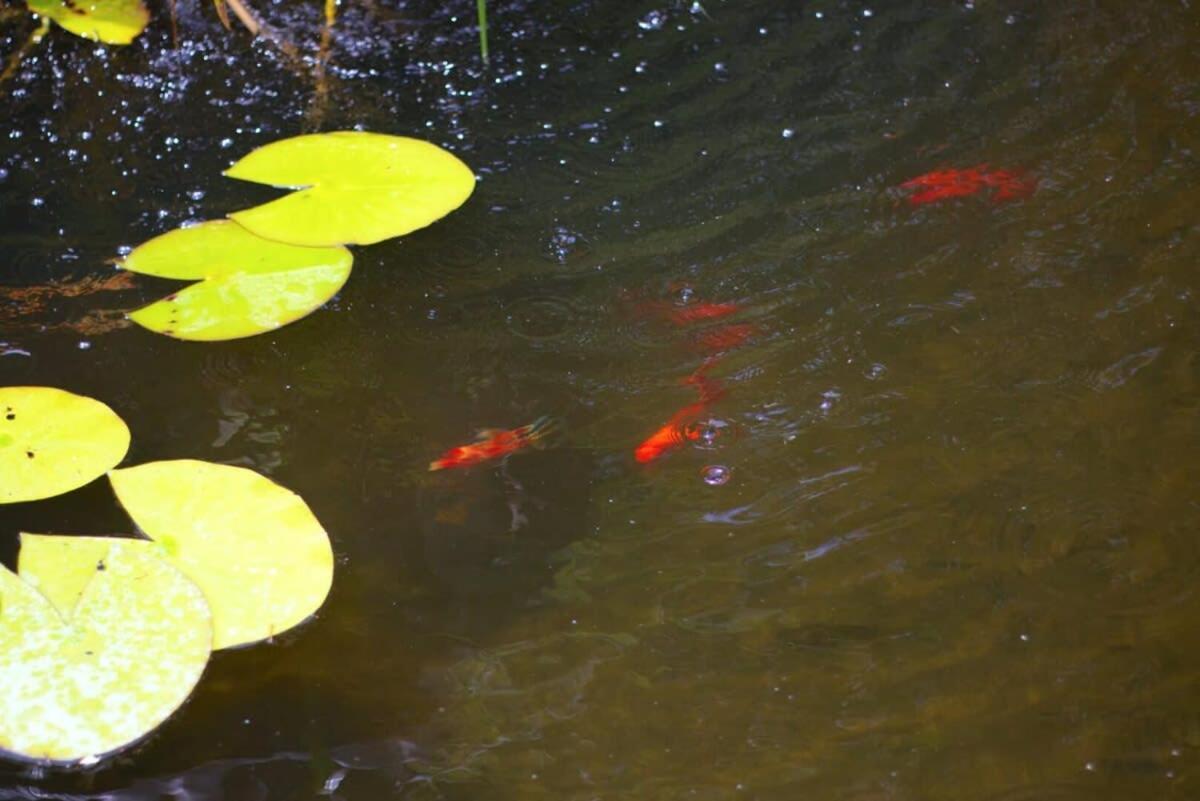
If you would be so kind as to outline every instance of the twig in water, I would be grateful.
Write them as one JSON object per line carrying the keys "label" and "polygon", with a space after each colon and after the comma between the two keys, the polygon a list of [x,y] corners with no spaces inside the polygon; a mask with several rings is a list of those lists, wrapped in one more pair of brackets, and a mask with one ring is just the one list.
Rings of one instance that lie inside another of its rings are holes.
{"label": "twig in water", "polygon": [[489,57],[487,15],[486,0],[477,0],[477,11],[480,41],[480,48],[482,60],[487,64]]}

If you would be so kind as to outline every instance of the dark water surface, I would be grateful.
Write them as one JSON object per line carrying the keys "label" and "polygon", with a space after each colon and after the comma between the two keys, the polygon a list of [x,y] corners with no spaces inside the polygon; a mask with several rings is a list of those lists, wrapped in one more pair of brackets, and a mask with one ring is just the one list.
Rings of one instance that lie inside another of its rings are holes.
{"label": "dark water surface", "polygon": [[[208,3],[180,3],[180,50],[162,16],[131,48],[105,49],[55,32],[0,89],[0,384],[51,384],[104,399],[132,425],[131,463],[184,456],[250,466],[304,495],[332,536],[339,563],[333,592],[317,619],[272,644],[216,655],[191,702],[143,745],[87,774],[61,774],[0,762],[0,798],[218,799],[810,799],[991,801],[1200,798],[1200,442],[1200,322],[1200,14],[1191,2],[810,2],[779,0],[492,2],[493,64],[480,68],[471,4],[375,2],[343,7],[322,106],[309,69],[218,25]],[[122,325],[120,313],[163,294],[160,281],[103,289],[119,251],[188,221],[218,217],[273,194],[218,174],[252,147],[303,131],[354,128],[426,137],[454,149],[481,177],[469,204],[429,229],[355,252],[354,275],[333,304],[273,334],[224,344],[185,344]],[[632,449],[695,394],[679,383],[705,359],[694,340],[730,321],[755,326],[755,337],[711,368],[727,391],[708,411],[718,435],[639,466]],[[0,508],[0,560],[13,565],[18,530],[100,533],[130,529],[103,481],[61,499]],[[1037,176],[1034,195],[1000,204],[981,196],[913,207],[895,187],[928,170],[982,163]],[[428,461],[483,427],[514,427],[547,414],[566,426],[556,446],[469,471],[426,472]],[[320,4],[255,4],[312,62]],[[739,303],[738,317],[678,327],[643,309],[682,302]],[[9,21],[1,45],[8,53],[29,28]],[[728,483],[707,485],[704,466],[727,467]]]}

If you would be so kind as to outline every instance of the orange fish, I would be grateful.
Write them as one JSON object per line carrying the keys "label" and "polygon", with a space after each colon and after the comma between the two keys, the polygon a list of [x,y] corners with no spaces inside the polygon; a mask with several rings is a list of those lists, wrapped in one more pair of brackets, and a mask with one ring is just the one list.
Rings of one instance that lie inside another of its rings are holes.
{"label": "orange fish", "polygon": [[994,190],[992,197],[993,202],[1000,202],[1030,195],[1036,190],[1037,180],[1026,178],[1016,172],[1007,170],[991,170],[985,163],[964,170],[950,168],[928,172],[901,184],[899,188],[917,190],[908,196],[909,204],[920,205],[955,197],[961,197],[976,194],[986,187]]}
{"label": "orange fish", "polygon": [[685,379],[684,383],[695,386],[700,396],[700,400],[677,411],[668,422],[637,446],[634,452],[635,460],[640,463],[650,462],[688,441],[697,441],[702,437],[702,431],[694,425],[704,413],[710,404],[718,399],[725,393],[720,381],[708,377],[704,372],[711,363],[707,362],[700,369]]}
{"label": "orange fish", "polygon": [[502,457],[519,450],[536,445],[557,426],[551,418],[543,417],[527,425],[511,430],[487,429],[480,431],[476,442],[451,448],[428,466],[430,471],[452,468],[472,466],[486,461]]}
{"label": "orange fish", "polygon": [[693,339],[693,343],[696,349],[709,352],[722,352],[732,350],[746,343],[758,333],[757,327],[750,324],[727,324],[716,329],[701,333]]}
{"label": "orange fish", "polygon": [[701,434],[693,425],[705,411],[708,405],[702,401],[688,405],[676,412],[667,423],[640,444],[634,451],[635,460],[640,463],[646,463],[656,459],[687,441],[697,441]]}
{"label": "orange fish", "polygon": [[683,307],[677,307],[669,309],[666,314],[669,320],[677,325],[684,325],[699,321],[720,318],[735,313],[740,309],[736,303],[699,303]]}

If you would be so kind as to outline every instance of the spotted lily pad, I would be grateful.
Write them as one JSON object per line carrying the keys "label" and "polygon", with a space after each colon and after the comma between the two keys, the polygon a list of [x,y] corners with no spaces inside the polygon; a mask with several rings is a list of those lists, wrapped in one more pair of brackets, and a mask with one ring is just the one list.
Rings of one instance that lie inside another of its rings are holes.
{"label": "spotted lily pad", "polygon": [[77,553],[64,552],[78,577],[87,576],[72,607],[65,611],[9,570],[0,565],[0,748],[27,759],[63,763],[85,762],[127,746],[160,724],[183,703],[199,679],[210,654],[212,630],[209,608],[199,588],[178,570],[136,543],[114,539],[100,552],[90,543]]}
{"label": "spotted lily pad", "polygon": [[148,329],[181,339],[205,341],[235,339],[269,331],[303,317],[329,300],[344,284],[350,273],[353,259],[346,247],[299,247],[257,237],[235,222],[220,220],[172,231],[151,240],[134,249],[119,266],[129,271],[166,278],[200,281],[130,314],[130,319]]}
{"label": "spotted lily pad", "polygon": [[50,387],[0,387],[0,503],[22,502],[55,496],[87,484],[118,464],[127,452],[131,435],[125,423],[106,405],[93,399]]}
{"label": "spotted lily pad", "polygon": [[300,245],[371,244],[425,227],[460,206],[471,195],[476,181],[470,169],[454,155],[431,143],[410,138],[363,132],[345,131],[294,137],[265,145],[245,156],[224,173],[230,177],[298,191],[260,206],[234,213],[229,216],[259,236]]}
{"label": "spotted lily pad", "polygon": [[166,557],[201,587],[213,611],[214,650],[270,638],[302,622],[319,608],[330,590],[333,572],[333,554],[328,536],[302,498],[251,470],[193,460],[158,461],[108,473],[117,497],[143,533],[165,547]]}
{"label": "spotted lily pad", "polygon": [[27,0],[30,10],[37,14],[51,19],[66,30],[81,37],[110,44],[128,44],[143,31],[149,21],[149,13],[140,0]]}

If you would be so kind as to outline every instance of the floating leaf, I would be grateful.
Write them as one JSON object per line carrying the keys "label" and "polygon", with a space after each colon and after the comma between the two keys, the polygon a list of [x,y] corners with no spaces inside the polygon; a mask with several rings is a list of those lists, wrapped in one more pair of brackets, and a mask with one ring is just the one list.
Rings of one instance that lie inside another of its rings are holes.
{"label": "floating leaf", "polygon": [[143,31],[149,21],[149,13],[140,0],[28,0],[28,7],[35,13],[49,18],[68,31],[81,37],[110,44],[128,44]]}
{"label": "floating leaf", "polygon": [[147,550],[125,540],[112,540],[102,559],[96,560],[93,544],[87,544],[78,554],[62,551],[73,563],[90,565],[91,574],[70,614],[64,616],[48,599],[7,569],[0,565],[0,748],[32,760],[75,763],[104,755],[132,743],[156,727],[183,703],[201,676],[210,654],[212,628],[208,606],[199,588],[182,573]]}
{"label": "floating leaf", "polygon": [[350,274],[353,257],[344,247],[299,247],[257,237],[236,223],[222,220],[179,229],[152,239],[133,250],[120,265],[126,270],[166,278],[201,281],[128,315],[133,320],[147,329],[185,340],[212,341],[244,337],[272,330],[305,316],[326,302],[342,287]]}
{"label": "floating leaf", "polygon": [[224,173],[232,178],[300,190],[272,202],[228,215],[259,236],[300,245],[369,244],[408,233],[428,225],[460,206],[471,195],[476,181],[470,169],[455,156],[429,142],[403,137],[352,131],[299,136],[272,143],[252,151]]}
{"label": "floating leaf", "polygon": [[108,406],[96,400],[50,387],[0,387],[0,504],[27,501],[59,495],[89,483],[119,463],[128,450],[131,435],[126,425]]}
{"label": "floating leaf", "polygon": [[117,497],[144,534],[166,547],[167,557],[202,588],[213,611],[214,650],[272,637],[302,622],[321,606],[332,584],[333,552],[326,532],[300,497],[249,469],[192,460],[159,461],[108,473]]}
{"label": "floating leaf", "polygon": [[[63,535],[51,535],[22,533],[17,572],[22,580],[41,593],[58,611],[65,618],[69,618],[83,593],[95,574],[97,565],[103,562],[116,538]],[[121,539],[124,548],[140,548],[148,552],[157,546],[147,540]]]}

